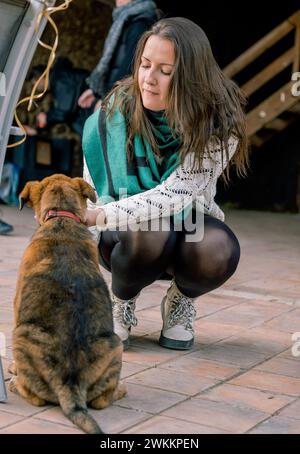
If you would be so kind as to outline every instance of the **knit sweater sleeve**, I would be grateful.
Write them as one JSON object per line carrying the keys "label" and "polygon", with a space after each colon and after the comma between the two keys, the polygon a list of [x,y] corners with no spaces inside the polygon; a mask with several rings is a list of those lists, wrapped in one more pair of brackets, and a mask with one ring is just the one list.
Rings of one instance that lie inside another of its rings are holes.
{"label": "knit sweater sleeve", "polygon": [[[100,197],[95,204],[89,203],[89,208],[95,208],[100,207],[105,211],[106,217],[106,225],[97,225],[98,230],[114,229],[120,227],[131,224],[138,224],[142,222],[167,216],[175,215],[194,202],[203,208],[205,213],[214,215],[218,208],[214,202],[214,198],[217,179],[226,167],[228,163],[224,156],[222,160],[222,152],[220,146],[216,146],[208,145],[209,151],[205,152],[201,169],[197,170],[192,170],[193,160],[194,158],[193,153],[189,153],[182,164],[163,182],[154,188],[118,201],[102,205]],[[238,140],[231,136],[228,145],[229,161],[234,154],[237,148]],[[88,182],[93,184],[85,164],[84,177]]]}

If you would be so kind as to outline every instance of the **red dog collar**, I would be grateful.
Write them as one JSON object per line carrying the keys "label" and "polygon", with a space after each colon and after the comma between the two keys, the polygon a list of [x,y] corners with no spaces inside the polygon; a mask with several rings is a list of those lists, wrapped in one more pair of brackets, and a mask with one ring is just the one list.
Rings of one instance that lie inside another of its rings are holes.
{"label": "red dog collar", "polygon": [[62,210],[49,210],[45,218],[45,222],[50,219],[52,218],[59,217],[67,217],[75,220],[76,222],[81,223],[81,219],[77,216],[71,212]]}

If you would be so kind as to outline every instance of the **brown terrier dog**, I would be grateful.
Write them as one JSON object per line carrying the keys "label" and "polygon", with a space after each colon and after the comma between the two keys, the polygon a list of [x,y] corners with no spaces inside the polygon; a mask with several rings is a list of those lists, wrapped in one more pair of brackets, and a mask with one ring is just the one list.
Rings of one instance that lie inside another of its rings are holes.
{"label": "brown terrier dog", "polygon": [[48,402],[59,404],[67,417],[86,433],[103,433],[96,422],[87,412],[87,402],[92,408],[101,409],[127,394],[124,385],[119,385],[119,378],[121,369],[122,343],[118,336],[114,334],[111,303],[107,286],[99,270],[97,246],[84,223],[87,198],[95,202],[95,191],[81,178],[70,178],[63,175],[53,175],[40,182],[28,182],[20,195],[20,210],[26,202],[34,209],[36,218],[40,224],[24,254],[20,268],[14,307],[15,326],[13,334],[13,353],[17,375],[11,380],[10,389],[18,393],[34,405],[44,405]]}

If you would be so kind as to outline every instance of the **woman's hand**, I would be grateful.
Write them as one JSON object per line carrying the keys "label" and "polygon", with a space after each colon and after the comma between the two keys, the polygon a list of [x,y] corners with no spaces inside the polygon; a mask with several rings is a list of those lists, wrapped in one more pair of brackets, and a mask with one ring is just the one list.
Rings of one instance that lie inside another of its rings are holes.
{"label": "woman's hand", "polygon": [[105,212],[102,208],[98,208],[94,210],[91,210],[87,209],[86,211],[85,224],[89,227],[97,225],[102,226],[106,225],[106,217]]}
{"label": "woman's hand", "polygon": [[92,90],[90,89],[86,89],[81,95],[78,100],[78,105],[82,108],[89,108],[92,104],[93,102],[96,98]]}
{"label": "woman's hand", "polygon": [[37,134],[37,130],[34,128],[33,128],[28,125],[23,125],[24,128],[28,136],[36,136]]}
{"label": "woman's hand", "polygon": [[44,112],[40,112],[37,116],[37,127],[41,129],[45,128],[47,125],[47,114]]}

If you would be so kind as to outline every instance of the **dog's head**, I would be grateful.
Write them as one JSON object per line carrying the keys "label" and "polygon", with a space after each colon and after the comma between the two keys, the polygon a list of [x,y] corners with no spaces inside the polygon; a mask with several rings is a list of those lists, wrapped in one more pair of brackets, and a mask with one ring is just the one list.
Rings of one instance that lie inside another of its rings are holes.
{"label": "dog's head", "polygon": [[19,196],[20,208],[21,210],[25,203],[34,209],[38,223],[42,223],[46,215],[49,210],[64,210],[69,211],[77,215],[83,221],[84,219],[87,201],[87,198],[96,203],[96,195],[94,189],[85,181],[81,177],[71,178],[61,174],[55,174],[40,181],[28,181]]}

